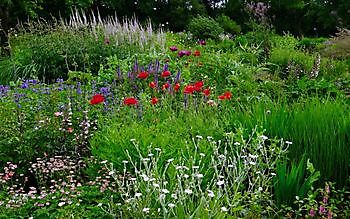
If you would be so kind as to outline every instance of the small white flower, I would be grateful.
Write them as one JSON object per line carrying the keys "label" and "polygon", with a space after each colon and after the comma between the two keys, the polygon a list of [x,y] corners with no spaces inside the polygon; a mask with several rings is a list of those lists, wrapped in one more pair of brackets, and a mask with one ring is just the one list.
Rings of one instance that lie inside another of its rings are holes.
{"label": "small white flower", "polygon": [[192,166],[192,169],[199,169],[199,166]]}
{"label": "small white flower", "polygon": [[168,159],[167,162],[170,163],[175,160],[172,158],[170,159]]}
{"label": "small white flower", "polygon": [[170,195],[172,196],[171,197],[175,199],[179,198],[176,196],[178,195],[174,193]]}
{"label": "small white flower", "polygon": [[196,135],[196,138],[201,139],[203,139],[203,137],[199,135]]}
{"label": "small white flower", "polygon": [[174,208],[176,205],[172,203],[169,203],[168,206],[170,208]]}
{"label": "small white flower", "polygon": [[222,154],[218,156],[218,158],[223,160],[224,158],[225,160],[226,156]]}
{"label": "small white flower", "polygon": [[264,190],[262,189],[264,188],[260,187],[258,189],[260,192]]}
{"label": "small white flower", "polygon": [[105,164],[109,161],[105,160],[100,162],[101,164]]}
{"label": "small white flower", "polygon": [[112,176],[115,172],[113,170],[109,172],[108,175]]}
{"label": "small white flower", "polygon": [[189,178],[189,175],[188,174],[184,174],[183,176],[185,179]]}
{"label": "small white flower", "polygon": [[221,211],[224,212],[228,212],[228,209],[225,207],[221,207]]}
{"label": "small white flower", "polygon": [[160,194],[159,199],[161,200],[165,199],[166,195],[164,194]]}
{"label": "small white flower", "polygon": [[159,184],[155,183],[153,183],[153,186],[157,188],[161,187],[160,186]]}
{"label": "small white flower", "polygon": [[214,192],[210,190],[208,190],[208,196],[212,198],[215,196]]}
{"label": "small white flower", "polygon": [[162,189],[161,191],[166,194],[170,193],[168,192],[170,191],[166,189]]}
{"label": "small white flower", "polygon": [[214,138],[211,136],[207,136],[207,140],[210,141]]}
{"label": "small white flower", "polygon": [[123,160],[122,163],[127,164],[129,162],[127,160]]}
{"label": "small white flower", "polygon": [[248,156],[253,159],[259,158],[258,157],[258,155],[253,155],[249,153]]}
{"label": "small white flower", "polygon": [[142,175],[144,181],[146,182],[150,180],[150,178],[146,175]]}
{"label": "small white flower", "polygon": [[218,186],[221,186],[225,184],[225,181],[223,180],[219,181],[217,183]]}
{"label": "small white flower", "polygon": [[276,173],[271,173],[272,176],[276,176]]}
{"label": "small white flower", "polygon": [[241,144],[239,142],[235,142],[234,144],[235,146],[239,146]]}
{"label": "small white flower", "polygon": [[57,204],[59,205],[57,206],[61,207],[66,204],[64,203],[66,202],[61,202]]}
{"label": "small white flower", "polygon": [[204,157],[206,155],[203,153],[198,154],[202,157]]}
{"label": "small white flower", "polygon": [[138,198],[142,196],[142,193],[135,193],[135,197]]}
{"label": "small white flower", "polygon": [[255,166],[256,164],[256,162],[251,162],[253,161],[249,162],[249,164]]}
{"label": "small white flower", "polygon": [[142,160],[145,162],[150,161],[150,159],[148,158],[143,158]]}
{"label": "small white flower", "polygon": [[104,204],[100,203],[96,206],[100,207]]}
{"label": "small white flower", "polygon": [[233,168],[235,166],[231,164],[228,165],[229,168]]}
{"label": "small white flower", "polygon": [[262,135],[259,137],[263,140],[267,140],[269,138],[267,136],[263,135]]}
{"label": "small white flower", "polygon": [[131,142],[135,142],[137,140],[135,139],[130,139]]}
{"label": "small white flower", "polygon": [[194,175],[198,178],[203,178],[203,174],[196,174]]}
{"label": "small white flower", "polygon": [[160,152],[162,150],[159,148],[155,148],[156,151]]}
{"label": "small white flower", "polygon": [[151,209],[147,208],[143,208],[142,212],[143,211],[145,213],[149,213],[149,210]]}
{"label": "small white flower", "polygon": [[187,194],[192,194],[194,192],[190,189],[186,189],[183,191]]}
{"label": "small white flower", "polygon": [[289,145],[291,145],[293,143],[289,141],[284,142]]}
{"label": "small white flower", "polygon": [[149,156],[150,157],[151,157],[155,155],[151,153],[147,155]]}

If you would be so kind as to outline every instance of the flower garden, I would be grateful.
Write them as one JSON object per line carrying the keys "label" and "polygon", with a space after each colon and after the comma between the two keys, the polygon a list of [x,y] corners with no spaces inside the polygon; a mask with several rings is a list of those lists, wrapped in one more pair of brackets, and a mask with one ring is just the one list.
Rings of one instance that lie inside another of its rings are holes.
{"label": "flower garden", "polygon": [[46,32],[39,26],[29,31],[18,31],[10,37],[13,55],[10,59],[0,61],[0,145],[0,218],[241,218],[346,218],[350,216],[350,116],[349,112],[350,56],[335,57],[329,54],[332,50],[325,41],[337,43],[337,39],[309,39],[314,45],[289,35],[280,36],[269,30],[257,30],[236,36],[217,39],[200,39],[188,33],[172,33],[154,29],[150,24],[143,26],[134,21],[120,23],[116,20],[87,23],[77,21],[59,25]]}

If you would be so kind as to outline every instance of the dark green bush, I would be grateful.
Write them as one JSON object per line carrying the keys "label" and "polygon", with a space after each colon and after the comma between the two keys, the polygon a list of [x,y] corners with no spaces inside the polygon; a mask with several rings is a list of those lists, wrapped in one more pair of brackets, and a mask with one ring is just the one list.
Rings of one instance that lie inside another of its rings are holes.
{"label": "dark green bush", "polygon": [[235,35],[239,34],[241,31],[241,27],[235,21],[231,20],[228,16],[222,15],[218,17],[217,16],[216,20],[224,30],[225,32],[230,34]]}
{"label": "dark green bush", "polygon": [[219,23],[212,18],[208,17],[199,16],[197,17],[192,19],[187,28],[187,30],[191,32],[196,38],[203,39],[211,38],[212,39],[218,40],[220,35],[224,33],[224,29],[219,25]]}

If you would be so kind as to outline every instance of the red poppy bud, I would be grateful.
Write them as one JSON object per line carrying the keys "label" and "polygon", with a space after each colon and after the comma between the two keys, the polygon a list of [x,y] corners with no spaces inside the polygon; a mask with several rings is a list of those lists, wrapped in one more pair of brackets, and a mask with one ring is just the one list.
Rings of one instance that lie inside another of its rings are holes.
{"label": "red poppy bud", "polygon": [[154,105],[155,105],[159,102],[158,98],[154,97],[152,98],[151,99],[151,104]]}
{"label": "red poppy bud", "polygon": [[166,70],[167,71],[163,71],[161,75],[161,77],[166,78],[164,77],[169,77],[171,75],[170,71]]}
{"label": "red poppy bud", "polygon": [[174,90],[177,92],[180,88],[180,84],[178,83],[176,83],[174,87]]}
{"label": "red poppy bud", "polygon": [[156,83],[153,81],[149,83],[149,87],[153,89],[156,87]]}

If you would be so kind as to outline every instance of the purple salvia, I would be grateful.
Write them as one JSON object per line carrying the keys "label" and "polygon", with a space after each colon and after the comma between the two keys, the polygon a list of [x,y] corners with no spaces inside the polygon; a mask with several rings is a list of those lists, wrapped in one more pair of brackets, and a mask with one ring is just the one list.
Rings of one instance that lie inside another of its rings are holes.
{"label": "purple salvia", "polygon": [[77,84],[77,87],[76,91],[78,95],[82,94],[81,85],[81,84],[79,81]]}
{"label": "purple salvia", "polygon": [[181,75],[181,71],[179,69],[175,79],[174,83],[178,83],[180,80]]}
{"label": "purple salvia", "polygon": [[166,63],[163,68],[163,71],[165,71],[169,70],[169,65]]}

